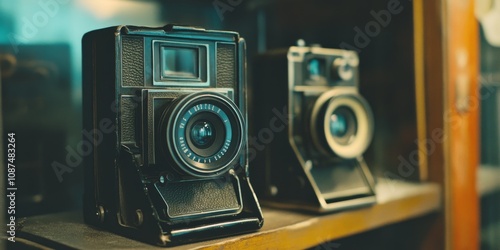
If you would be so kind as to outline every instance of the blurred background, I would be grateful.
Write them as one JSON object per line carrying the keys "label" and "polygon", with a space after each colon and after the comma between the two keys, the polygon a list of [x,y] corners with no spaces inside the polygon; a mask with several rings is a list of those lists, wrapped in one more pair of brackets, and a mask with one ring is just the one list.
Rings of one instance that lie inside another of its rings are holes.
{"label": "blurred background", "polygon": [[[165,0],[19,0],[0,2],[0,66],[3,133],[15,132],[17,143],[16,159],[18,194],[18,217],[29,216],[80,209],[82,205],[83,174],[80,157],[74,153],[82,137],[82,86],[81,39],[84,33],[94,29],[123,24],[146,26],[162,26],[168,23],[198,26],[209,29],[235,30],[247,40],[249,95],[257,94],[251,92],[253,60],[258,54],[271,50],[296,45],[297,40],[303,39],[309,44],[319,44],[324,47],[351,49],[356,50],[360,57],[360,91],[373,108],[375,119],[375,137],[365,156],[372,171],[379,177],[417,181],[423,180],[418,156],[409,160],[414,169],[402,175],[397,171],[401,156],[406,159],[414,152],[418,152],[417,103],[415,82],[413,6],[411,1],[400,1],[388,19],[380,19],[380,11],[389,9],[387,0],[359,1],[292,0],[288,1],[270,0],[197,1]],[[500,249],[500,188],[500,131],[500,27],[500,1],[486,1],[477,13],[480,45],[480,59],[479,92],[485,94],[481,101],[480,130],[480,149],[481,163],[478,169],[481,218],[481,249]],[[396,228],[376,232],[367,238],[387,237],[392,238],[399,233]],[[62,163],[69,170],[63,174],[56,174]],[[344,244],[356,244],[356,239],[348,238]],[[365,28],[374,22],[378,22],[367,32]]]}

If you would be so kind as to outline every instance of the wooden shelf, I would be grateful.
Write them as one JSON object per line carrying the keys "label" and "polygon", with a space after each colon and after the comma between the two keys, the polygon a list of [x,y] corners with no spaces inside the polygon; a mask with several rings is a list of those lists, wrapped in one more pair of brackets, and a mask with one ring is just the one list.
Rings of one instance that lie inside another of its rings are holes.
{"label": "wooden shelf", "polygon": [[[258,232],[180,246],[173,249],[218,249],[222,248],[237,249],[243,249],[251,247],[253,249],[301,249],[315,246],[324,242],[341,238],[427,214],[439,210],[441,206],[441,191],[439,185],[427,183],[420,184],[399,182],[380,179],[376,189],[378,202],[374,206],[325,215],[315,215],[291,211],[286,211],[269,208],[263,208],[265,222],[263,228]],[[57,214],[39,216],[26,219],[23,228],[19,229],[19,241],[31,242],[57,248],[62,247],[70,247],[80,249],[94,249],[155,248],[153,246],[118,236],[111,233],[97,230],[82,223],[82,217],[81,212],[69,212]]]}

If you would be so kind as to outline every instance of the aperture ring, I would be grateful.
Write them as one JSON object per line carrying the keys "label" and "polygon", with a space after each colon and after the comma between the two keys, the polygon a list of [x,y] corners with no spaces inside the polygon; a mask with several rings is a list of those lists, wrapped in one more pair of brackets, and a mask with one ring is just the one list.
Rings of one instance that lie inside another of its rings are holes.
{"label": "aperture ring", "polygon": [[[164,138],[166,141],[166,151],[173,160],[177,169],[186,174],[198,177],[208,177],[217,176],[223,174],[233,166],[239,158],[243,149],[244,122],[243,117],[238,107],[227,97],[219,93],[207,92],[199,92],[182,97],[172,104],[164,117]],[[207,148],[198,148],[191,140],[190,134],[192,129],[193,119],[207,120],[217,125],[213,127],[216,129],[214,143]]]}

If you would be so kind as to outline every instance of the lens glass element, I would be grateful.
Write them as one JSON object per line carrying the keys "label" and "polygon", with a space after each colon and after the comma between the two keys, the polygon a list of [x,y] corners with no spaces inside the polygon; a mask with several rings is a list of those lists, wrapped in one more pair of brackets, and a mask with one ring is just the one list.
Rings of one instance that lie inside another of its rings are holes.
{"label": "lens glass element", "polygon": [[332,134],[333,135],[337,137],[341,137],[345,135],[347,131],[347,122],[345,116],[344,116],[341,114],[332,113],[330,120],[330,130]]}
{"label": "lens glass element", "polygon": [[356,118],[354,114],[351,109],[345,106],[340,106],[331,113],[330,118],[330,131],[331,135],[335,141],[340,144],[346,145],[350,143],[354,138],[356,134],[357,130],[357,123]]}
{"label": "lens glass element", "polygon": [[207,121],[198,121],[192,126],[191,131],[191,138],[192,142],[196,147],[201,148],[206,148],[210,147],[213,143],[215,139],[216,135],[213,124]]}

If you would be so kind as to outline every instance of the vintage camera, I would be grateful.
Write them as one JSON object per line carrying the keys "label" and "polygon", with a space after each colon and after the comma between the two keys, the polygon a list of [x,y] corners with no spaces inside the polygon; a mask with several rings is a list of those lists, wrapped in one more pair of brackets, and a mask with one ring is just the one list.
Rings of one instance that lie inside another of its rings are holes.
{"label": "vintage camera", "polygon": [[253,111],[255,122],[251,139],[250,150],[252,156],[256,155],[251,171],[257,193],[262,203],[285,208],[308,210],[316,212],[326,212],[372,204],[376,201],[373,177],[362,156],[372,140],[374,125],[373,116],[369,105],[358,92],[358,55],[352,51],[322,48],[318,46],[309,47],[298,46],[283,50],[271,51],[256,58],[254,75]]}
{"label": "vintage camera", "polygon": [[84,142],[90,137],[91,150],[84,162],[85,171],[84,216],[87,223],[139,240],[165,246],[237,234],[258,229],[264,224],[261,211],[248,177],[245,77],[245,41],[235,32],[205,30],[200,28],[168,25],[160,28],[126,26],[112,27],[87,33],[83,38],[83,69]]}

